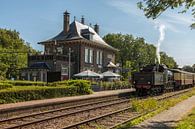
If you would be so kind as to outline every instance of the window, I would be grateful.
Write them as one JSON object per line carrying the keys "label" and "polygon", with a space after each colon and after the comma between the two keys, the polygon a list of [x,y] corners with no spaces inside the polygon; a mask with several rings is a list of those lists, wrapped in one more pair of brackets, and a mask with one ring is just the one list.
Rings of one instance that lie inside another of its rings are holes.
{"label": "window", "polygon": [[62,54],[63,52],[63,51],[62,47],[57,47],[57,52],[58,54]]}
{"label": "window", "polygon": [[81,30],[81,34],[84,38],[89,40],[93,40],[93,34],[94,33],[90,32],[89,28],[87,29],[83,29]]}
{"label": "window", "polygon": [[103,54],[101,50],[100,53],[100,60],[99,64],[102,65],[102,54]]}
{"label": "window", "polygon": [[89,62],[88,59],[88,55],[89,57],[88,50],[90,49],[85,48],[85,62],[88,63]]}
{"label": "window", "polygon": [[90,49],[89,59],[89,63],[93,63],[93,51],[94,50]]}
{"label": "window", "polygon": [[102,57],[103,52],[101,51],[97,51],[96,55],[97,53],[96,59],[96,63],[100,65],[102,65],[102,59],[103,55]]}
{"label": "window", "polygon": [[93,49],[85,48],[85,63],[93,63]]}
{"label": "window", "polygon": [[46,47],[46,54],[50,54],[50,48],[48,47]]}
{"label": "window", "polygon": [[61,65],[61,75],[68,75],[68,69],[65,65]]}
{"label": "window", "polygon": [[101,51],[97,51],[96,54],[96,64],[99,64],[99,52]]}

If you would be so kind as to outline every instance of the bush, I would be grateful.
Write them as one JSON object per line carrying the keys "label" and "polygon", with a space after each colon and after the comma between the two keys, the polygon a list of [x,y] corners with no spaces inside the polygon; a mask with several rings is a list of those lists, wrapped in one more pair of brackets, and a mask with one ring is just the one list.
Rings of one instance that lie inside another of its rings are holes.
{"label": "bush", "polygon": [[69,86],[51,87],[47,86],[43,87],[38,86],[26,87],[22,86],[22,87],[19,86],[11,88],[13,89],[9,89],[1,90],[0,93],[0,103],[7,103],[23,101],[35,100],[40,99],[44,99],[60,97],[69,96],[73,96],[83,94],[90,94],[91,92],[91,90],[89,89],[84,85],[80,87],[74,86]]}
{"label": "bush", "polygon": [[46,82],[34,81],[24,81],[16,80],[12,81],[8,80],[6,81],[2,81],[2,83],[8,83],[15,86],[44,86],[48,84]]}
{"label": "bush", "polygon": [[132,103],[132,110],[138,112],[144,112],[152,110],[156,108],[157,108],[158,104],[157,100],[153,99],[148,99],[144,100],[133,100]]}
{"label": "bush", "polygon": [[102,90],[109,90],[122,89],[131,88],[131,84],[129,82],[125,81],[117,81],[113,82],[100,82],[99,84]]}
{"label": "bush", "polygon": [[12,85],[8,83],[0,83],[0,90],[10,88],[12,88]]}
{"label": "bush", "polygon": [[66,96],[77,95],[80,93],[77,93],[77,87],[45,87],[38,88],[34,86],[33,88],[24,90],[16,89],[9,90],[5,91],[1,91],[0,94],[0,100],[4,100],[4,103],[6,100],[6,103],[22,101],[26,101],[33,100],[49,98],[59,97]]}
{"label": "bush", "polygon": [[[51,86],[42,86],[34,85],[36,86],[31,85],[33,82],[28,83],[28,81],[26,82],[28,86],[13,86],[8,89],[3,88],[5,89],[0,90],[0,103],[9,103],[14,102],[25,101],[41,99],[55,98],[58,97],[71,96],[87,94],[93,93],[92,92],[89,81],[81,80],[69,80],[71,81],[56,82]],[[22,81],[22,84],[24,84],[24,81]],[[6,84],[9,84],[10,86],[12,85],[8,83]],[[17,83],[13,83],[11,84],[16,84]],[[17,84],[19,84],[18,81]],[[51,82],[50,84],[52,84]],[[5,85],[5,82],[4,83]]]}
{"label": "bush", "polygon": [[62,81],[51,83],[48,85],[55,86],[76,86],[77,88],[77,92],[81,94],[85,94],[87,91],[87,93],[91,93],[92,91],[91,90],[91,86],[89,85],[91,85],[89,81],[85,80],[65,80],[67,81]]}

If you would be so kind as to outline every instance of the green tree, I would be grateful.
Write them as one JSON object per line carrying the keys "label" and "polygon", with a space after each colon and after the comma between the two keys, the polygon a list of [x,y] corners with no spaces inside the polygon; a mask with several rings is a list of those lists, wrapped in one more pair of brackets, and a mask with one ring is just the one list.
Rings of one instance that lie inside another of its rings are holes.
{"label": "green tree", "polygon": [[[192,16],[193,16],[194,20],[195,18],[195,1],[193,0],[144,0],[142,1],[137,3],[138,7],[144,11],[145,15],[147,18],[151,18],[155,19],[156,18],[162,13],[169,8],[173,9],[181,7],[183,7],[183,10],[179,13],[187,13],[185,12],[190,11]],[[195,23],[194,23],[190,26],[193,28],[195,28]]]}
{"label": "green tree", "polygon": [[[148,64],[154,64],[155,62],[156,55],[155,54],[156,49],[154,45],[148,44],[147,44],[143,38],[135,38],[131,35],[125,34],[127,35],[119,34],[108,34],[104,36],[104,40],[112,46],[118,49],[119,49],[119,51],[116,56],[116,62],[118,62],[120,63],[123,70],[124,70],[122,74],[125,78],[126,77],[131,74],[128,71],[132,72],[137,71],[139,71],[140,68]],[[125,71],[127,72],[124,72]]]}
{"label": "green tree", "polygon": [[193,67],[189,65],[186,65],[182,67],[182,70],[189,72],[194,72],[194,71]]}
{"label": "green tree", "polygon": [[30,51],[35,52],[33,49],[28,47],[25,43],[23,39],[21,39],[18,32],[14,30],[0,29],[0,79],[10,78],[12,77],[16,78],[19,74],[20,67],[21,68],[26,67],[27,61],[27,54],[28,50],[32,50]]}
{"label": "green tree", "polygon": [[125,65],[126,61],[127,60],[129,55],[128,56],[129,52],[128,54],[129,49],[129,45],[133,42],[134,39],[132,35],[128,35],[116,34],[108,34],[106,35],[102,38],[112,46],[118,49],[119,51],[116,55],[116,61],[121,63],[122,68]]}
{"label": "green tree", "polygon": [[173,58],[174,57],[170,57],[164,52],[160,52],[160,62],[161,64],[165,64],[165,65],[169,67],[167,68],[177,68],[178,66],[176,62]]}
{"label": "green tree", "polygon": [[[141,68],[149,64],[155,64],[156,54],[156,48],[154,45],[146,43],[144,39],[145,38],[135,38],[131,35],[125,34],[127,35],[119,34],[108,34],[104,36],[104,40],[112,46],[118,49],[119,51],[116,56],[116,62],[120,63],[122,68],[125,72],[122,73],[123,76],[126,77],[130,75],[130,72],[139,71],[140,69]],[[170,68],[176,68],[177,66],[177,64],[173,58],[168,56],[166,53],[162,52],[161,53],[161,62],[166,65]]]}

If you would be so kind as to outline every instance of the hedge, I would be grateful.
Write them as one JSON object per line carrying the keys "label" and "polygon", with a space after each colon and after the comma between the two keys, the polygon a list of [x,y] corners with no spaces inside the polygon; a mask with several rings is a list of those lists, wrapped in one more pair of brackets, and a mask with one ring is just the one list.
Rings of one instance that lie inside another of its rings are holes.
{"label": "hedge", "polygon": [[27,81],[17,80],[13,81],[8,80],[4,81],[1,81],[0,83],[4,83],[9,84],[16,86],[66,86],[77,85],[82,82],[83,83],[90,83],[89,81],[85,80],[70,80],[60,81],[49,83],[37,81]]}
{"label": "hedge", "polygon": [[59,97],[72,96],[79,95],[88,94],[92,93],[89,82],[88,81],[76,80],[74,81],[69,81],[69,86],[65,85],[53,86],[13,86],[13,87],[8,89],[4,89],[0,90],[0,103],[11,103],[16,102],[33,100],[44,99],[54,98]]}
{"label": "hedge", "polygon": [[85,83],[90,84],[90,82],[86,80],[67,80],[63,81],[60,81],[47,84],[50,86],[65,86],[63,85],[69,86],[74,85],[72,86],[77,86],[81,84],[81,83]]}
{"label": "hedge", "polygon": [[122,89],[131,88],[131,84],[127,81],[116,81],[114,82],[100,82],[99,84],[102,90],[111,90]]}
{"label": "hedge", "polygon": [[0,90],[10,88],[12,88],[12,85],[8,83],[0,83]]}
{"label": "hedge", "polygon": [[13,81],[7,80],[5,81],[0,82],[2,83],[6,83],[16,86],[44,86],[48,84],[46,82],[34,81],[27,81],[15,80]]}

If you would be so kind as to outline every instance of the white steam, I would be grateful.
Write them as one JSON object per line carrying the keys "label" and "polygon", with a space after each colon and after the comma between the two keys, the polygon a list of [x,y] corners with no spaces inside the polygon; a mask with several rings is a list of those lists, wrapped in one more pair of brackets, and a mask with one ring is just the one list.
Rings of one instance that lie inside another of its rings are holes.
{"label": "white steam", "polygon": [[165,25],[161,24],[158,26],[158,27],[160,34],[159,40],[158,40],[156,53],[157,55],[158,62],[160,65],[160,47],[162,42],[163,42],[165,35]]}

